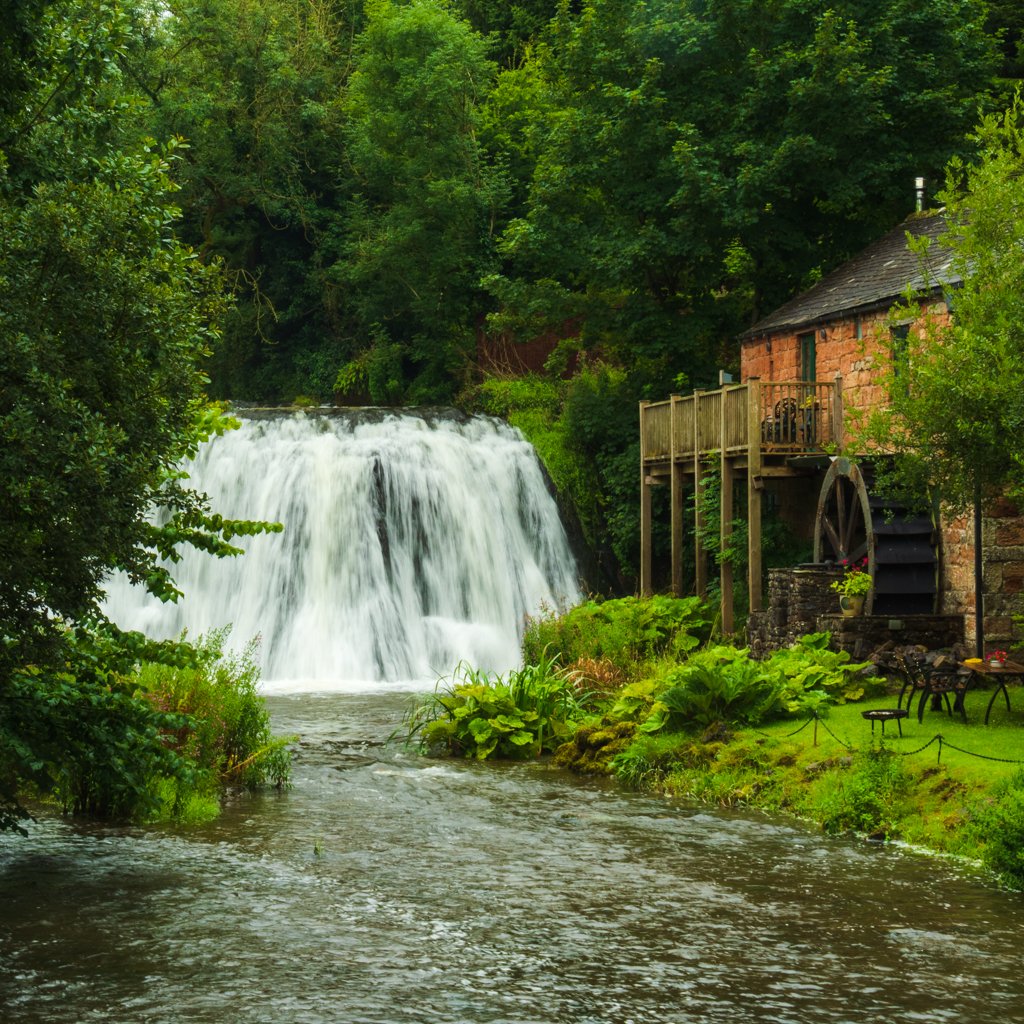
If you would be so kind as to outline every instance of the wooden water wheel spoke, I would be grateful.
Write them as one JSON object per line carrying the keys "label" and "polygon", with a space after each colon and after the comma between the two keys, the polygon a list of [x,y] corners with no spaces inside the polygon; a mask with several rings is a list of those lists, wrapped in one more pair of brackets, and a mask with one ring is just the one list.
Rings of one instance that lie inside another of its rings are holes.
{"label": "wooden water wheel spoke", "polygon": [[848,542],[850,527],[845,507],[845,493],[841,480],[837,480],[834,490],[835,516],[838,527],[838,535],[833,543],[835,552],[840,558],[844,557]]}
{"label": "wooden water wheel spoke", "polygon": [[842,545],[839,535],[831,521],[825,516],[821,521],[821,526],[827,535],[833,550],[837,552],[841,549]]}
{"label": "wooden water wheel spoke", "polygon": [[[869,501],[863,478],[857,466],[844,457],[834,460],[827,473],[819,497],[815,530],[815,560],[819,562],[829,561],[838,564],[851,564],[861,560],[873,550],[873,533]],[[873,572],[874,566],[870,565],[868,570]]]}
{"label": "wooden water wheel spoke", "polygon": [[[855,560],[854,545],[857,541],[858,536],[864,535],[865,531],[860,529],[862,521],[863,512],[856,500],[852,500],[848,511],[844,536],[844,545],[845,557],[851,562]],[[866,542],[858,546],[866,551]],[[850,496],[856,499],[856,494]],[[840,489],[845,493],[845,488]]]}
{"label": "wooden water wheel spoke", "polygon": [[853,565],[868,556],[868,545],[866,540],[848,552],[848,561]]}

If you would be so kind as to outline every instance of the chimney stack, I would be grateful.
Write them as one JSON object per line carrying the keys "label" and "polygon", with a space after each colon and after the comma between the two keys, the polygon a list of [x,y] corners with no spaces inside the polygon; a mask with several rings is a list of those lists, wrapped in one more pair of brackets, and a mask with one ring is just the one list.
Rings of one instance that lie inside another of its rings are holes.
{"label": "chimney stack", "polygon": [[916,208],[916,212],[921,213],[924,207],[925,188],[924,190],[925,180],[923,177],[915,177]]}

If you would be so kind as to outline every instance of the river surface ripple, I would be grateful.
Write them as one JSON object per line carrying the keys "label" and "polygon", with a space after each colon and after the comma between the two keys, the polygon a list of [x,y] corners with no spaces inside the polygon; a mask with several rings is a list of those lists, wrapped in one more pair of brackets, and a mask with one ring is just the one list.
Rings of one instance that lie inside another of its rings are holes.
{"label": "river surface ripple", "polygon": [[1024,899],[995,890],[945,861],[847,839],[831,840],[792,822],[641,796],[539,765],[493,766],[422,760],[385,741],[400,722],[408,695],[303,695],[269,698],[277,730],[302,734],[293,789],[234,801],[213,825],[180,830],[95,828],[47,818],[28,838],[0,837],[0,1019],[11,1024],[57,1022],[252,1024],[682,1024],[692,1022],[1000,1022],[1024,1022],[1024,979],[1018,951],[1024,943]]}

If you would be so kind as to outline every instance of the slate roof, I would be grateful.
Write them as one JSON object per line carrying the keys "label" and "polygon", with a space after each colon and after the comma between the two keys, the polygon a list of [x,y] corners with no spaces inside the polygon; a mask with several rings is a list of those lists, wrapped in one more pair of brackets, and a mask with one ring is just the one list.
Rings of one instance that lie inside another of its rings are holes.
{"label": "slate roof", "polygon": [[740,336],[741,340],[789,329],[796,329],[873,308],[888,307],[904,294],[909,284],[915,291],[923,290],[925,285],[918,256],[909,250],[906,236],[908,232],[917,237],[926,235],[933,240],[928,255],[929,278],[933,289],[959,283],[962,279],[952,270],[950,251],[938,244],[937,239],[947,227],[942,211],[934,213],[915,214],[813,286],[761,320]]}

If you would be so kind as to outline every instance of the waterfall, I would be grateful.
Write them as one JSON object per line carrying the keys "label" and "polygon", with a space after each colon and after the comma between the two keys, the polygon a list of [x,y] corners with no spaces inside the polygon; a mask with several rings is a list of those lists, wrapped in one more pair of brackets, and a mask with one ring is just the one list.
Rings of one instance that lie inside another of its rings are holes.
{"label": "waterfall", "polygon": [[246,554],[222,560],[189,549],[171,571],[184,596],[177,604],[163,604],[119,578],[108,587],[107,613],[123,628],[140,630],[157,639],[231,626],[231,644],[237,649],[256,636],[264,686],[267,690],[354,689],[431,684],[462,661],[500,673],[516,665],[525,617],[579,599],[576,568],[557,510],[532,447],[501,420],[448,413],[354,410],[347,412],[253,414],[243,419],[241,428],[206,444],[188,469],[193,487],[210,495],[214,509],[226,517],[281,521],[285,532],[236,540]]}

